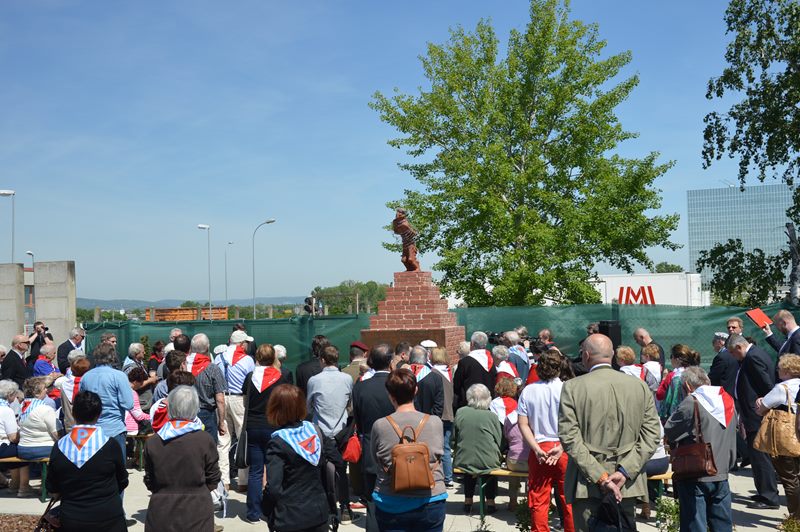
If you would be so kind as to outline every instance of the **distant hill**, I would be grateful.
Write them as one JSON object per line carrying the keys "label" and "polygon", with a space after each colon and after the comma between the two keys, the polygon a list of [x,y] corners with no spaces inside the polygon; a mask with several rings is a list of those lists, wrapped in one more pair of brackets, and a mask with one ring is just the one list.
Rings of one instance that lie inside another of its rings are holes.
{"label": "distant hill", "polygon": [[[150,301],[131,299],[113,299],[109,300],[77,297],[77,308],[92,309],[99,307],[102,309],[143,309],[148,307],[163,308],[177,307],[187,299],[166,299],[155,301]],[[279,296],[277,297],[260,297],[256,298],[256,304],[291,305],[302,304],[306,296]],[[233,306],[245,306],[252,305],[252,299],[232,299],[228,301],[228,305]],[[222,306],[226,303],[221,300],[213,300],[214,305]],[[207,301],[203,298],[197,298],[194,300],[202,302]]]}

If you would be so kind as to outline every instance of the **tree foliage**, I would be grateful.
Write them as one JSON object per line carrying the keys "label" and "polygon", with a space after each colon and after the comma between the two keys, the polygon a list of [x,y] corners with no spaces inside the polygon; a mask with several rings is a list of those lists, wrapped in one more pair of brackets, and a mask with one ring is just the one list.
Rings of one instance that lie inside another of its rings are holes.
{"label": "tree foliage", "polygon": [[402,134],[388,144],[405,150],[415,160],[402,165],[422,187],[406,191],[403,200],[388,203],[390,207],[405,206],[419,232],[419,251],[434,251],[442,258],[434,267],[442,272],[441,287],[464,298],[469,305],[509,305],[540,304],[547,298],[563,303],[598,302],[600,294],[590,285],[595,264],[601,260],[631,272],[635,263],[652,266],[644,250],[651,246],[678,247],[668,240],[677,223],[677,215],[647,217],[646,211],[660,207],[659,191],[651,187],[655,179],[665,173],[672,163],[657,163],[657,152],[636,160],[613,154],[620,143],[636,136],[621,127],[614,109],[629,96],[639,79],[635,76],[612,82],[631,59],[629,51],[601,58],[606,44],[599,36],[597,27],[569,19],[569,10],[561,0],[531,0],[530,21],[524,31],[511,31],[505,58],[500,56],[498,39],[490,23],[481,20],[473,33],[456,27],[445,45],[429,44],[421,62],[429,86],[413,96],[396,91],[390,98],[377,91],[371,104],[383,120]]}
{"label": "tree foliage", "polygon": [[727,64],[720,76],[709,80],[706,97],[710,100],[731,95],[742,97],[725,112],[710,112],[705,118],[703,157],[706,168],[726,153],[732,158],[738,158],[740,183],[744,184],[751,169],[756,170],[758,179],[762,181],[768,176],[780,178],[791,185],[800,172],[800,44],[800,4],[795,0],[731,0],[725,15],[726,31],[733,36],[726,49],[725,58]]}
{"label": "tree foliage", "polygon": [[709,288],[714,296],[715,300],[721,304],[735,306],[756,307],[773,302],[778,298],[778,287],[785,281],[785,271],[789,259],[785,253],[773,256],[767,255],[760,249],[756,249],[751,252],[745,252],[740,239],[730,239],[725,243],[721,243],[706,251],[701,251],[697,263],[698,274],[707,267],[712,273],[712,279],[709,284]]}
{"label": "tree foliage", "polygon": [[[317,287],[312,291],[318,303],[321,301],[328,314],[333,315],[375,311],[378,301],[384,300],[386,296],[386,285],[372,281],[362,282],[350,280],[342,281],[338,286],[328,287]],[[358,308],[355,307],[358,298]]]}
{"label": "tree foliage", "polygon": [[656,264],[653,270],[654,273],[680,273],[684,272],[684,268],[680,265],[669,263],[665,261]]}

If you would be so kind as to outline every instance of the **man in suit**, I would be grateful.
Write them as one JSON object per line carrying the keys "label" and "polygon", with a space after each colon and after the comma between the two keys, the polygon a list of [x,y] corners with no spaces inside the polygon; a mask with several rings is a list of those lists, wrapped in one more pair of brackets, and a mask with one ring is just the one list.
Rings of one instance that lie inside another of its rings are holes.
{"label": "man in suit", "polygon": [[800,355],[800,334],[797,333],[800,328],[797,324],[793,315],[789,311],[781,309],[773,317],[773,321],[776,327],[785,337],[785,341],[781,343],[774,335],[769,324],[765,325],[762,329],[766,334],[766,340],[778,354],[778,359],[785,354],[789,353]]}
{"label": "man in suit", "polygon": [[395,409],[390,400],[386,386],[392,360],[394,354],[391,346],[384,343],[372,347],[368,359],[368,365],[375,371],[370,378],[357,382],[353,389],[352,400],[353,414],[363,448],[361,463],[363,474],[364,495],[367,500],[367,513],[366,532],[377,532],[378,528],[375,513],[375,507],[372,497],[377,475],[377,466],[371,452],[371,433],[373,424],[379,419],[387,416],[393,413]]}
{"label": "man in suit", "polygon": [[321,358],[324,350],[330,343],[326,336],[322,335],[315,335],[312,340],[311,350],[312,358],[309,360],[300,364],[296,368],[295,373],[297,381],[297,385],[307,397],[307,384],[309,379],[315,375],[319,374],[322,370],[322,363]]}
{"label": "man in suit", "polygon": [[416,410],[430,415],[441,417],[444,409],[444,391],[443,376],[437,371],[433,371],[429,364],[429,356],[426,348],[419,345],[411,348],[410,361],[410,368],[417,378],[417,392],[413,399]]}
{"label": "man in suit", "polygon": [[614,353],[611,340],[603,334],[592,334],[582,344],[582,362],[588,370],[587,374],[565,382],[562,389],[558,421],[558,432],[563,449],[570,457],[565,476],[565,495],[567,502],[572,504],[575,530],[590,530],[589,520],[597,511],[605,494],[610,492],[620,503],[621,510],[633,521],[636,498],[647,495],[646,475],[642,471],[655,450],[661,437],[661,428],[652,393],[644,382],[614,370],[611,365]]}
{"label": "man in suit", "polygon": [[776,473],[768,455],[753,448],[753,443],[760,427],[762,418],[756,411],[755,403],[756,399],[764,396],[771,391],[775,383],[775,366],[772,360],[764,350],[752,344],[740,334],[731,334],[727,340],[726,347],[733,357],[740,362],[735,389],[740,415],[740,422],[743,426],[753,472],[753,477],[757,495],[753,496],[754,501],[747,507],[757,509],[779,509]]}
{"label": "man in suit", "polygon": [[68,359],[69,353],[74,350],[84,350],[84,346],[83,343],[86,335],[85,330],[79,327],[75,327],[70,331],[68,340],[59,345],[57,351],[57,363],[60,373],[66,375],[66,371],[70,367]]}
{"label": "man in suit", "polygon": [[470,386],[477,383],[484,384],[490,391],[494,390],[496,379],[496,371],[491,353],[487,351],[488,337],[484,332],[477,331],[471,335],[470,345],[471,349],[470,353],[459,362],[453,378],[454,398],[454,412],[459,408],[467,405],[466,393]]}
{"label": "man in suit", "polygon": [[712,362],[708,375],[712,386],[720,386],[724,388],[727,393],[733,397],[735,394],[735,385],[736,377],[739,367],[738,361],[729,353],[725,347],[725,343],[729,335],[724,332],[716,332],[712,340],[712,348],[716,354]]}
{"label": "man in suit", "polygon": [[25,354],[29,348],[29,341],[27,335],[15,335],[12,341],[12,349],[7,353],[0,366],[0,371],[3,379],[11,380],[18,384],[21,389],[25,380],[29,375],[25,360]]}

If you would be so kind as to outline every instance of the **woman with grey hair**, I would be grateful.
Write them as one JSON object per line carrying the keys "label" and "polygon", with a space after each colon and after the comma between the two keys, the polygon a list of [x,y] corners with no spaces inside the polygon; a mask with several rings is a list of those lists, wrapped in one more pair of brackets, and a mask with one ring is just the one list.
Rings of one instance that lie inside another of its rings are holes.
{"label": "woman with grey hair", "polygon": [[494,500],[497,490],[497,478],[487,474],[501,466],[502,456],[500,449],[502,434],[502,428],[497,416],[489,410],[491,395],[488,388],[482,384],[474,384],[466,390],[467,405],[456,412],[454,427],[456,446],[453,466],[464,471],[464,512],[468,515],[471,511],[477,478],[486,485],[487,513],[494,513],[496,509]]}
{"label": "woman with grey hair", "polygon": [[189,386],[177,386],[170,393],[167,399],[169,421],[145,445],[145,485],[152,493],[147,510],[145,526],[145,531],[174,532],[192,530],[197,532],[214,530],[213,504],[210,492],[216,489],[221,477],[216,446],[211,435],[204,431],[201,422],[197,419],[199,400],[196,390]]}
{"label": "woman with grey hair", "polygon": [[[9,380],[2,380],[0,383],[0,458],[16,457],[17,453],[17,444],[19,440],[19,429],[14,411],[9,405],[16,401],[17,393],[19,389],[17,384],[13,381]],[[12,479],[12,486],[19,486],[19,469],[11,469]],[[0,487],[9,487],[9,481],[4,475],[0,474]]]}
{"label": "woman with grey hair", "polygon": [[[57,417],[51,401],[47,397],[46,377],[35,377],[25,380],[23,387],[25,398],[22,403],[21,412],[19,418],[19,440],[17,448],[17,456],[24,460],[38,460],[49,457],[54,443],[58,440],[58,436],[56,423]],[[26,497],[33,493],[27,482],[28,467],[26,464],[20,474],[21,478],[17,495],[19,497]]]}

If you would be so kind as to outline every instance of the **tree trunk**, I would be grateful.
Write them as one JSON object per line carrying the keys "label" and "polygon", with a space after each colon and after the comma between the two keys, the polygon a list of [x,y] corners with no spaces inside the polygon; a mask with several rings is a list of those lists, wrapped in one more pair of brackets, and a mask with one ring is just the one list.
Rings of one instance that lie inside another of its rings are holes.
{"label": "tree trunk", "polygon": [[789,294],[792,305],[797,306],[800,302],[800,244],[798,241],[794,225],[792,222],[786,224],[787,229],[786,233],[789,238],[789,245],[791,256],[791,270],[789,278],[790,286],[790,290]]}

